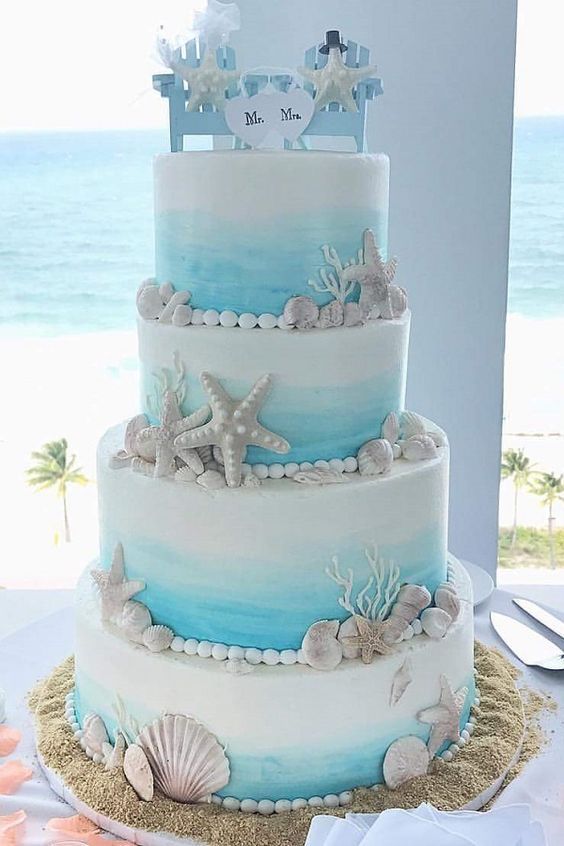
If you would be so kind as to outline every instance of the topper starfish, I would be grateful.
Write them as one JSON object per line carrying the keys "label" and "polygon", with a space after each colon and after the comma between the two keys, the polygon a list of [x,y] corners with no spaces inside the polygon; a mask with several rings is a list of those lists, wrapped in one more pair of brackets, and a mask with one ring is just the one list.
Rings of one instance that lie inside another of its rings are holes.
{"label": "topper starfish", "polygon": [[118,622],[126,602],[145,588],[145,583],[140,580],[127,581],[125,574],[124,556],[122,543],[118,543],[115,548],[110,569],[106,570],[97,569],[91,571],[91,576],[99,589],[101,600],[101,614],[103,622]]}
{"label": "topper starfish", "polygon": [[432,727],[428,743],[429,756],[433,757],[443,744],[449,740],[456,742],[460,735],[460,718],[469,688],[464,687],[454,693],[446,676],[440,675],[441,692],[438,704],[422,710],[417,715],[417,719],[421,722],[430,724]]}
{"label": "topper starfish", "polygon": [[260,425],[257,416],[271,385],[271,378],[266,374],[258,380],[244,400],[234,400],[225,390],[216,378],[205,371],[201,376],[201,383],[209,397],[212,410],[212,419],[206,424],[180,435],[175,442],[176,447],[187,448],[197,448],[210,445],[221,448],[225,465],[225,473],[228,486],[237,488],[241,483],[241,468],[247,446],[253,445],[279,453],[289,452],[290,446],[287,441]]}
{"label": "topper starfish", "polygon": [[380,251],[376,243],[374,234],[372,230],[366,229],[363,235],[363,262],[359,264],[351,264],[344,268],[342,275],[343,283],[358,282],[361,292],[359,303],[363,314],[366,318],[374,305],[386,301],[390,286],[394,279],[397,267],[397,261],[393,258],[387,262],[383,261]]}
{"label": "topper starfish", "polygon": [[[154,453],[154,477],[160,477],[169,475],[176,470],[175,459],[179,452],[174,444],[178,435],[186,431],[202,425],[209,416],[210,410],[208,406],[203,407],[187,417],[183,417],[175,391],[167,390],[163,397],[161,420],[160,425],[148,427],[138,432],[136,436],[136,443],[142,460],[150,464]],[[190,467],[192,457],[189,452],[182,457]]]}
{"label": "topper starfish", "polygon": [[191,68],[176,61],[170,56],[167,61],[168,66],[178,75],[187,82],[189,89],[189,100],[187,108],[188,113],[196,111],[204,104],[211,104],[219,111],[225,110],[226,91],[230,84],[240,79],[240,71],[222,69],[217,64],[214,50],[208,48],[199,67]]}
{"label": "topper starfish", "polygon": [[327,63],[325,67],[318,69],[303,67],[298,69],[301,76],[313,84],[315,91],[314,101],[316,112],[333,103],[337,103],[349,112],[358,112],[358,107],[353,95],[353,90],[359,82],[374,75],[376,71],[376,66],[367,66],[359,68],[349,68],[344,64],[340,47],[331,47]]}

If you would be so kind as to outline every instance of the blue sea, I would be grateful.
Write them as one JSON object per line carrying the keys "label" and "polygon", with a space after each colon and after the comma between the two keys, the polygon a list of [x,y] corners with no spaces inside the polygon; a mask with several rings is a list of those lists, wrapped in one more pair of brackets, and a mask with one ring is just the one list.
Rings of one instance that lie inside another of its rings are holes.
{"label": "blue sea", "polygon": [[[152,156],[168,149],[165,131],[112,132],[0,135],[0,169],[4,199],[0,207],[0,334],[41,335],[131,328],[131,302],[138,284],[153,270]],[[516,122],[515,133],[509,311],[536,318],[564,315],[564,118],[526,118]]]}

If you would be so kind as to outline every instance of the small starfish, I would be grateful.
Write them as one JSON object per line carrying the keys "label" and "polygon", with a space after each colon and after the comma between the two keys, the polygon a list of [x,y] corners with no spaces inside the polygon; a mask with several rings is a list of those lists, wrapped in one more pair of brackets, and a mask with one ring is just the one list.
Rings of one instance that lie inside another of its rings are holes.
{"label": "small starfish", "polygon": [[211,104],[219,111],[224,111],[226,100],[226,91],[232,82],[239,80],[241,71],[221,69],[217,64],[214,49],[208,49],[199,67],[191,68],[173,60],[168,63],[174,72],[187,82],[190,94],[187,109],[188,113],[196,111],[204,104]]}
{"label": "small starfish", "polygon": [[363,263],[350,265],[344,268],[342,278],[344,283],[356,282],[360,285],[361,291],[359,304],[364,317],[368,315],[374,305],[387,299],[388,288],[394,278],[397,267],[397,259],[392,259],[386,262],[383,260],[372,230],[366,229],[363,236]]}
{"label": "small starfish", "polygon": [[138,593],[145,589],[145,583],[140,580],[127,581],[125,574],[124,556],[122,543],[118,543],[115,548],[111,566],[109,570],[96,569],[91,571],[91,577],[99,588],[101,599],[102,621],[107,622],[117,622],[121,615],[125,603]]}
{"label": "small starfish", "polygon": [[217,379],[205,371],[201,376],[201,383],[209,397],[212,410],[212,419],[206,424],[180,435],[175,442],[175,446],[183,448],[198,448],[209,445],[220,447],[225,463],[225,473],[228,487],[240,487],[242,473],[241,466],[244,460],[247,446],[254,445],[278,453],[288,453],[290,446],[287,441],[260,425],[257,416],[271,385],[270,375],[262,376],[243,400],[234,400],[225,390]]}
{"label": "small starfish", "polygon": [[359,68],[350,68],[344,64],[340,48],[334,48],[329,51],[328,61],[325,67],[318,69],[303,67],[298,69],[301,76],[309,81],[314,85],[315,91],[314,104],[317,112],[332,103],[337,103],[349,112],[358,112],[358,107],[353,95],[353,90],[358,83],[364,79],[373,76],[376,72],[376,66],[367,66]]}
{"label": "small starfish", "polygon": [[[205,406],[186,417],[182,417],[176,392],[168,389],[163,396],[161,419],[160,425],[147,427],[136,434],[136,443],[139,447],[142,458],[146,458],[144,446],[148,448],[147,455],[155,455],[154,477],[161,477],[169,475],[176,471],[175,458],[179,453],[174,444],[178,435],[203,424],[209,416],[210,412],[209,406]],[[189,464],[191,456],[188,454],[182,458]]]}
{"label": "small starfish", "polygon": [[430,724],[432,727],[428,743],[429,754],[432,758],[444,743],[449,740],[456,742],[460,735],[460,718],[468,692],[468,688],[464,687],[454,693],[446,676],[440,675],[441,692],[438,704],[422,710],[417,714],[417,718],[420,722]]}
{"label": "small starfish", "polygon": [[[391,625],[389,620],[382,621],[376,620],[370,620],[356,614],[354,617],[359,635],[353,636],[347,636],[342,638],[343,642],[351,647],[360,649],[362,661],[367,664],[371,664],[375,654],[385,655],[391,652],[393,648],[393,638],[390,637],[391,631]],[[387,641],[392,639],[392,644]]]}

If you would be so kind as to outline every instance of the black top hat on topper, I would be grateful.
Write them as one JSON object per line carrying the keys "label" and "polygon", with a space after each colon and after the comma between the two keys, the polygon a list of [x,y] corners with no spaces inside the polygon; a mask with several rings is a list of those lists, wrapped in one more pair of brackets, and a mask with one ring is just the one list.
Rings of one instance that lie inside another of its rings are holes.
{"label": "black top hat on topper", "polygon": [[327,56],[332,48],[338,48],[342,54],[347,51],[348,47],[341,40],[341,36],[339,30],[331,30],[326,32],[326,43],[319,47],[319,52]]}

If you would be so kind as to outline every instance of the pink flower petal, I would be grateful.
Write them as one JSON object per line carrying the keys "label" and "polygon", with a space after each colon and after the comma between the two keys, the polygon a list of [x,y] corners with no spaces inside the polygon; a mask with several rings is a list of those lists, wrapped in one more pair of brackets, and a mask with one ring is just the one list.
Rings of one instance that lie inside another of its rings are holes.
{"label": "pink flower petal", "polygon": [[15,750],[21,739],[21,732],[18,730],[5,725],[0,725],[0,757],[4,757],[10,755]]}
{"label": "pink flower petal", "polygon": [[95,824],[85,817],[81,815],[76,815],[65,818],[53,818],[49,820],[46,826],[47,830],[62,832],[67,834],[84,835],[90,836],[99,834],[100,830]]}
{"label": "pink flower petal", "polygon": [[17,846],[20,836],[22,832],[21,828],[26,819],[26,814],[22,809],[9,815],[0,816],[0,846]]}
{"label": "pink flower petal", "polygon": [[11,760],[0,766],[0,795],[6,795],[15,793],[24,782],[32,778],[33,772],[30,768],[24,765],[22,761],[18,760]]}

